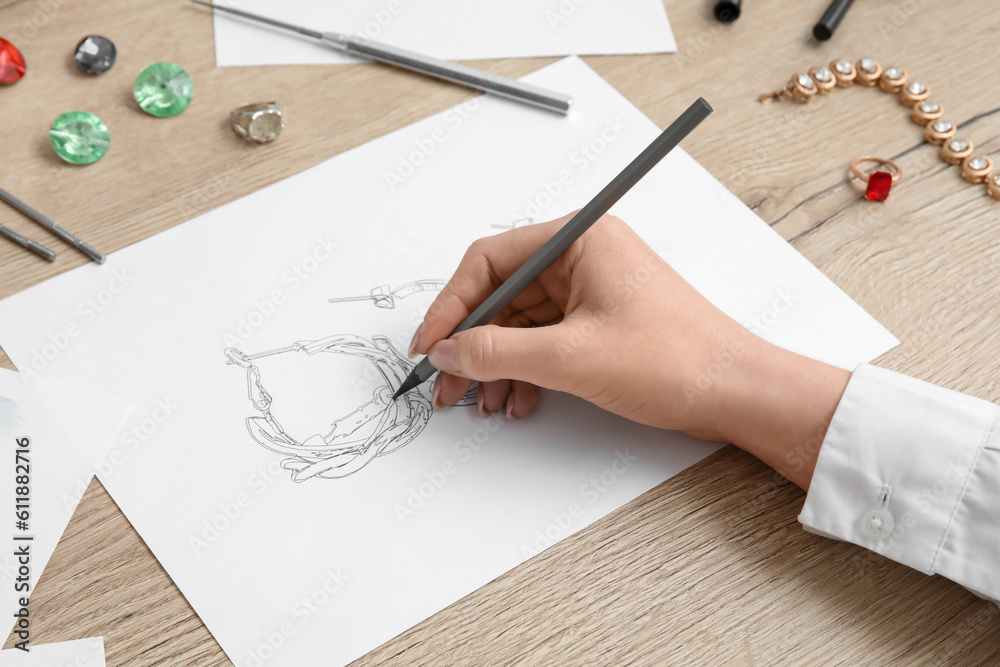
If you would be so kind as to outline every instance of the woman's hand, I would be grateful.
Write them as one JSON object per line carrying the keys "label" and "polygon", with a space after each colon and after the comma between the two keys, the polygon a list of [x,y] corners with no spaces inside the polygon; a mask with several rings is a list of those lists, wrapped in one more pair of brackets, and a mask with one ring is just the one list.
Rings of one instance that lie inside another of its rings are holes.
{"label": "woman's hand", "polygon": [[[432,304],[411,343],[410,355],[426,354],[440,371],[432,391],[435,410],[457,402],[475,379],[480,381],[478,399],[483,414],[503,409],[511,419],[525,416],[534,408],[540,387],[575,394],[613,413],[644,424],[681,431],[698,438],[732,441],[751,451],[802,486],[807,486],[822,437],[849,376],[846,372],[775,347],[758,338],[709,303],[620,220],[606,215],[513,301],[491,324],[444,338],[568,220],[569,216],[547,223],[528,226],[474,242],[453,277]],[[819,441],[813,446],[805,445],[819,431]]]}

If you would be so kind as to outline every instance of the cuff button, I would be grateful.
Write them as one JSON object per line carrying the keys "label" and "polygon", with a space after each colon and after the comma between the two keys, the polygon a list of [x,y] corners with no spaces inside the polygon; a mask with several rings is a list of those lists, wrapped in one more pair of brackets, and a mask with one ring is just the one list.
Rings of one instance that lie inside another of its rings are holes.
{"label": "cuff button", "polygon": [[890,536],[893,531],[895,523],[894,519],[891,513],[885,509],[881,508],[877,508],[869,511],[863,515],[860,525],[861,532],[870,539],[878,541],[884,540]]}

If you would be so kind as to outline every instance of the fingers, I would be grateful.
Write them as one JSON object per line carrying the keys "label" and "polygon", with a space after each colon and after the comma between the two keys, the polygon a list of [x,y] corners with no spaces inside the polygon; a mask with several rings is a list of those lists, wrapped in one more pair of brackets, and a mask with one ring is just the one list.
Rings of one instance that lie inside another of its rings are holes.
{"label": "fingers", "polygon": [[481,382],[478,386],[478,402],[480,415],[485,418],[496,411],[504,411],[509,419],[517,419],[527,416],[536,405],[539,394],[539,388],[532,384],[520,381],[501,380],[493,382]]}
{"label": "fingers", "polygon": [[439,411],[446,405],[453,405],[463,398],[468,391],[471,385],[471,380],[453,375],[444,373],[438,373],[434,383],[432,394],[432,406],[435,411]]}
{"label": "fingers", "polygon": [[480,414],[485,417],[492,413],[505,408],[508,396],[511,392],[511,380],[503,379],[492,382],[481,382],[478,386],[478,394],[477,398]]}
{"label": "fingers", "polygon": [[537,402],[539,394],[539,388],[535,385],[520,381],[513,381],[511,391],[506,401],[505,408],[508,419],[518,419],[527,416],[534,408]]}
{"label": "fingers", "polygon": [[450,375],[487,382],[505,379],[517,380],[559,390],[566,384],[573,369],[563,362],[559,353],[573,329],[566,321],[556,325],[531,328],[505,327],[490,325],[474,328],[434,344],[428,352],[429,359],[436,368]]}
{"label": "fingers", "polygon": [[[496,412],[504,412],[509,420],[523,418],[533,410],[538,400],[540,389],[535,385],[520,381],[501,380],[493,382],[482,382],[478,384],[477,397],[479,414],[485,418]],[[440,372],[435,381],[433,396],[433,404],[435,411],[441,411],[445,406],[457,403],[468,391],[469,381]]]}
{"label": "fingers", "polygon": [[[447,336],[506,279],[519,268],[565,223],[569,215],[554,221],[518,228],[476,241],[467,251],[455,273],[431,305],[416,333],[410,347],[411,355],[426,354],[431,345]],[[543,302],[546,297],[540,287],[536,285],[522,292],[520,300],[526,307]]]}

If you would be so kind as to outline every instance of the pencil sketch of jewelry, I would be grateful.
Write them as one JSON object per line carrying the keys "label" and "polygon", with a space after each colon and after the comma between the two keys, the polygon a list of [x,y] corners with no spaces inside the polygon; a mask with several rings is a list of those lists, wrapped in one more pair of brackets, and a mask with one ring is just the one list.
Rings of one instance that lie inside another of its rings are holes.
{"label": "pencil sketch of jewelry", "polygon": [[[352,334],[340,334],[313,341],[298,341],[285,347],[249,355],[232,346],[223,350],[229,364],[246,369],[248,399],[259,414],[246,418],[246,425],[250,435],[260,446],[285,457],[280,465],[291,472],[291,479],[297,483],[313,478],[332,479],[344,478],[357,472],[377,458],[399,450],[417,437],[423,430],[433,412],[425,387],[410,391],[393,401],[392,395],[410,373],[415,364],[398,353],[387,337],[376,335],[371,340]],[[287,432],[272,412],[273,398],[264,386],[259,367],[254,362],[258,359],[287,353],[302,353],[311,356],[321,353],[345,354],[365,359],[373,364],[382,381],[373,393],[372,399],[345,416],[333,421],[327,434],[317,433],[301,441]],[[372,289],[369,296],[329,300],[335,302],[372,300],[378,308],[394,309],[397,300],[422,291],[440,291],[444,281],[422,280],[406,284],[395,290],[384,284]],[[457,405],[476,405],[475,384]]]}
{"label": "pencil sketch of jewelry", "polygon": [[527,217],[525,218],[518,218],[508,223],[500,224],[495,223],[490,225],[492,228],[509,230],[534,224],[533,218]]}
{"label": "pencil sketch of jewelry", "polygon": [[420,292],[431,291],[441,291],[447,283],[441,280],[419,280],[405,284],[392,291],[389,285],[381,285],[373,288],[367,296],[359,296],[328,299],[329,303],[337,303],[372,300],[377,308],[394,309],[396,305],[396,301]]}

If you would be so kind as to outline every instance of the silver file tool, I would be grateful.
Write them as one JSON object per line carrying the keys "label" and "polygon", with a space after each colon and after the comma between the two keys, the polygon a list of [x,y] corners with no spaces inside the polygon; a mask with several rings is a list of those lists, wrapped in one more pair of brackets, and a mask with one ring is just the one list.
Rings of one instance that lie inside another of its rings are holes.
{"label": "silver file tool", "polygon": [[505,77],[448,61],[435,58],[379,42],[335,32],[322,32],[295,25],[231,7],[214,4],[205,0],[191,0],[197,4],[291,31],[317,40],[341,52],[363,57],[476,89],[502,97],[567,115],[572,103],[572,97]]}

